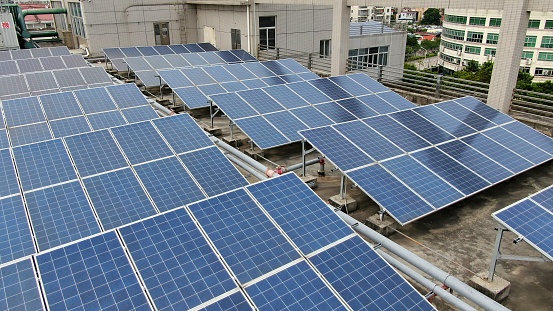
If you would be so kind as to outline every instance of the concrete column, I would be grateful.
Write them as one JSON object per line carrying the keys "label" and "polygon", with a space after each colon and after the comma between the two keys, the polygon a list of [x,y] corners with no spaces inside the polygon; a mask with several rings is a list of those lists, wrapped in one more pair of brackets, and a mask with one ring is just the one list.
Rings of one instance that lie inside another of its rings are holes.
{"label": "concrete column", "polygon": [[331,52],[331,75],[333,76],[346,74],[347,68],[347,61],[349,50],[349,35],[350,13],[351,7],[347,7],[347,0],[333,0],[333,10]]}
{"label": "concrete column", "polygon": [[504,0],[502,19],[500,34],[490,85],[490,89],[487,100],[488,105],[502,112],[507,113],[510,105],[513,91],[516,85],[524,42],[526,34],[529,17],[528,6],[529,0]]}

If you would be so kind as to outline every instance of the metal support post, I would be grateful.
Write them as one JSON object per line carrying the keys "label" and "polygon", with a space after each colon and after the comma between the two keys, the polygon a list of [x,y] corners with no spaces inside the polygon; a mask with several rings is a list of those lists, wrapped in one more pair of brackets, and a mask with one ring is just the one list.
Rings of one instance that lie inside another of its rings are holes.
{"label": "metal support post", "polygon": [[382,65],[378,65],[377,68],[377,81],[380,82],[381,82],[383,73]]}
{"label": "metal support post", "polygon": [[276,59],[279,60],[280,58],[280,48],[277,47],[276,50]]}
{"label": "metal support post", "polygon": [[212,100],[208,100],[209,105],[210,109],[210,115],[211,127],[213,130],[214,126],[214,119],[215,115],[214,117],[213,106],[213,102]]}
{"label": "metal support post", "polygon": [[493,279],[497,262],[501,255],[500,252],[501,241],[502,239],[503,233],[506,229],[502,227],[497,227],[497,232],[496,239],[493,251],[492,258],[489,269],[488,277],[488,281],[492,283]]}
{"label": "metal support post", "polygon": [[346,195],[346,186],[347,180],[345,175],[343,173],[341,177],[340,188],[340,197],[341,199],[345,199]]}
{"label": "metal support post", "polygon": [[439,74],[441,75],[437,75],[436,86],[435,93],[435,97],[437,98],[441,98],[441,89],[443,77],[443,75]]}
{"label": "metal support post", "polygon": [[309,53],[308,56],[307,67],[310,71],[312,68],[312,64],[313,60],[312,57],[312,53]]}
{"label": "metal support post", "polygon": [[161,76],[158,75],[154,76],[159,78],[159,83],[160,99],[163,99],[163,94],[162,89],[163,87],[162,80]]}
{"label": "metal support post", "polygon": [[233,133],[234,125],[232,122],[229,126],[230,128],[230,136],[231,140],[234,139]]}
{"label": "metal support post", "polygon": [[301,144],[302,142],[302,176],[305,177],[306,175],[306,156],[305,143],[306,143],[305,139],[302,139]]}

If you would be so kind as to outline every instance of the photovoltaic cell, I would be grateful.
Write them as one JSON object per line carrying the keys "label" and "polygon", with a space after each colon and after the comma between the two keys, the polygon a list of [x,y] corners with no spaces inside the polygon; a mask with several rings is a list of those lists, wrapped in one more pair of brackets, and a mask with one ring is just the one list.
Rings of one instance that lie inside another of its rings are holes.
{"label": "photovoltaic cell", "polygon": [[282,106],[260,89],[255,89],[251,90],[243,91],[236,93],[241,97],[251,106],[255,109],[261,114],[267,113],[284,110],[284,107]]}
{"label": "photovoltaic cell", "polygon": [[175,53],[169,46],[163,45],[156,45],[158,46],[153,46],[153,48],[158,54],[163,55],[173,54]]}
{"label": "photovoltaic cell", "polygon": [[153,70],[152,66],[147,62],[146,62],[144,57],[132,57],[130,58],[125,58],[125,62],[135,73],[139,71],[149,70]]}
{"label": "photovoltaic cell", "polygon": [[241,82],[245,85],[250,89],[260,88],[268,86],[267,84],[260,79],[252,79],[250,80],[242,80]]}
{"label": "photovoltaic cell", "polygon": [[456,137],[461,137],[472,134],[476,132],[476,130],[464,123],[434,106],[430,106],[419,107],[414,111],[447,132]]}
{"label": "photovoltaic cell", "polygon": [[201,311],[233,311],[250,310],[254,310],[249,304],[244,296],[241,291],[237,291],[237,292],[233,294],[215,302],[203,308],[199,309]]}
{"label": "photovoltaic cell", "polygon": [[38,287],[31,259],[22,261],[0,268],[0,309],[5,310],[17,310],[36,311],[43,310],[42,301]]}
{"label": "photovoltaic cell", "polygon": [[32,55],[30,50],[24,49],[20,49],[18,50],[14,50],[10,51],[11,55],[12,55],[12,59],[16,60],[23,59],[27,59],[32,58]]}
{"label": "photovoltaic cell", "polygon": [[111,130],[125,154],[132,164],[136,164],[172,155],[172,152],[157,132],[149,122],[142,122],[111,129]]}
{"label": "photovoltaic cell", "polygon": [[264,149],[271,148],[273,147],[290,143],[290,140],[282,134],[273,126],[269,123],[261,116],[255,116],[251,117],[242,119],[234,120],[236,124],[242,131],[247,132],[249,136],[259,148]]}
{"label": "photovoltaic cell", "polygon": [[10,127],[35,123],[45,121],[44,113],[43,113],[39,102],[36,97],[26,97],[17,99],[2,101],[2,105],[4,112],[6,120],[7,125]]}
{"label": "photovoltaic cell", "polygon": [[153,55],[155,56],[144,57],[143,60],[147,61],[151,66],[154,69],[163,69],[172,68],[172,66],[167,62],[163,56],[159,55]]}
{"label": "photovoltaic cell", "polygon": [[23,95],[18,97],[28,96],[29,95],[26,81],[24,75],[14,75],[16,76],[0,77],[0,100],[8,99],[9,95],[21,94]]}
{"label": "photovoltaic cell", "polygon": [[154,124],[169,143],[172,148],[177,154],[198,149],[205,147],[213,146],[213,144],[206,134],[188,114],[181,114],[168,118],[161,118],[153,121]]}
{"label": "photovoltaic cell", "polygon": [[121,111],[127,122],[131,123],[150,120],[160,117],[158,115],[153,108],[149,105],[145,106],[141,106],[122,110]]}
{"label": "photovoltaic cell", "polygon": [[[176,158],[172,157],[135,166],[136,172],[158,208],[162,212],[166,211],[206,198],[198,187],[179,161]],[[172,172],[169,174],[166,172]]]}
{"label": "photovoltaic cell", "polygon": [[539,204],[542,207],[546,209],[551,212],[553,212],[553,187],[549,187],[533,195],[532,196],[532,200]]}
{"label": "photovoltaic cell", "polygon": [[120,49],[122,53],[123,53],[125,57],[136,57],[143,56],[143,54],[135,47],[123,47],[121,48]]}
{"label": "photovoltaic cell", "polygon": [[364,122],[380,134],[385,137],[408,153],[409,152],[430,146],[430,144],[388,116],[377,116],[369,119],[365,119]]}
{"label": "photovoltaic cell", "polygon": [[219,50],[210,43],[204,42],[206,43],[198,43],[198,46],[205,51],[217,51]]}
{"label": "photovoltaic cell", "polygon": [[390,90],[382,84],[371,78],[367,75],[365,74],[360,73],[356,74],[352,74],[347,76],[362,85],[370,91],[374,93],[375,93],[387,91]]}
{"label": "photovoltaic cell", "polygon": [[236,77],[235,77],[222,66],[215,66],[211,67],[207,67],[203,68],[205,72],[206,72],[212,77],[219,83],[225,82],[236,81]]}
{"label": "photovoltaic cell", "polygon": [[[350,98],[338,101],[336,103],[353,115],[358,118],[363,118],[376,116],[380,114],[370,108],[362,102],[356,98]],[[324,105],[326,104],[321,104]]]}
{"label": "photovoltaic cell", "polygon": [[71,55],[71,54],[67,47],[65,46],[59,46],[57,47],[51,47],[47,49],[49,49],[52,56]]}
{"label": "photovoltaic cell", "polygon": [[63,69],[67,68],[67,66],[64,62],[61,57],[57,56],[49,56],[51,57],[46,57],[39,59],[44,70],[52,70]]}
{"label": "photovoltaic cell", "polygon": [[194,53],[191,53],[187,54],[182,54],[181,56],[189,63],[193,66],[204,66],[209,64],[206,60],[199,55]]}
{"label": "photovoltaic cell", "polygon": [[2,208],[2,213],[0,213],[0,265],[11,261],[31,254],[35,252],[33,241],[27,219],[21,195],[17,195],[0,199],[0,205]]}
{"label": "photovoltaic cell", "polygon": [[536,165],[540,164],[551,159],[551,155],[540,149],[510,132],[501,128],[496,128],[483,132],[483,134],[488,137],[529,161]]}
{"label": "photovoltaic cell", "polygon": [[172,212],[155,217],[133,225],[120,229],[123,238],[153,300],[156,307],[161,310],[189,310],[232,289],[237,288],[235,283],[190,217],[184,209],[178,209]]}
{"label": "photovoltaic cell", "polygon": [[158,73],[162,78],[173,90],[177,88],[192,86],[193,86],[192,82],[185,77],[183,73],[179,70],[174,69],[176,70],[168,70],[158,71]]}
{"label": "photovoltaic cell", "polygon": [[21,59],[16,61],[20,73],[26,73],[33,72],[42,71],[44,70],[41,65],[39,60],[37,59],[27,58],[29,59]]}
{"label": "photovoltaic cell", "polygon": [[52,72],[57,82],[60,87],[66,87],[81,86],[86,84],[81,74],[78,69],[67,69],[63,70],[57,70]]}
{"label": "photovoltaic cell", "polygon": [[44,141],[52,138],[48,124],[45,122],[40,123],[12,128],[9,129],[10,135],[11,145],[14,147],[41,141]]}
{"label": "photovoltaic cell", "polygon": [[297,132],[308,128],[308,126],[303,123],[292,114],[288,111],[282,111],[280,112],[272,113],[264,115],[264,118],[267,120],[276,128],[292,141],[300,141],[302,138]]}
{"label": "photovoltaic cell", "polygon": [[437,107],[446,112],[475,129],[479,131],[495,126],[495,124],[490,121],[483,118],[467,109],[452,101],[443,102],[433,105]]}
{"label": "photovoltaic cell", "polygon": [[287,59],[284,59],[277,61],[281,64],[285,66],[290,70],[295,73],[311,72],[308,69],[299,63],[295,60],[290,58]]}
{"label": "photovoltaic cell", "polygon": [[9,147],[9,141],[7,136],[6,131],[5,129],[0,129],[0,149],[7,148]]}
{"label": "photovoltaic cell", "polygon": [[310,104],[295,93],[286,86],[284,85],[274,86],[265,88],[264,91],[278,102],[285,107],[289,109],[294,108],[307,106]]}
{"label": "photovoltaic cell", "polygon": [[371,92],[353,80],[348,77],[350,76],[333,76],[335,77],[330,77],[329,80],[333,82],[349,93],[355,96],[359,96],[371,94],[373,93]]}
{"label": "photovoltaic cell", "polygon": [[105,84],[109,85],[113,84],[112,80],[111,79],[104,69],[100,67],[86,67],[82,68],[78,68],[83,77],[87,85],[98,84],[102,83]]}
{"label": "photovoltaic cell", "polygon": [[50,126],[55,138],[58,138],[78,134],[87,132],[92,131],[86,120],[84,116],[79,116],[65,119],[50,121]]}
{"label": "photovoltaic cell", "polygon": [[248,62],[249,61],[257,61],[257,59],[247,52],[243,50],[239,49],[235,50],[230,51],[237,57],[241,60],[244,61]]}
{"label": "photovoltaic cell", "polygon": [[293,72],[278,61],[274,60],[270,60],[272,61],[265,61],[260,63],[277,75],[283,75],[292,74]]}
{"label": "photovoltaic cell", "polygon": [[48,48],[32,48],[34,49],[30,49],[32,57],[35,58],[51,56],[52,55]]}
{"label": "photovoltaic cell", "polygon": [[243,63],[242,66],[249,70],[255,75],[260,78],[267,77],[275,76],[275,74],[266,67],[260,63],[258,62],[250,62],[246,63]]}
{"label": "photovoltaic cell", "polygon": [[242,83],[237,81],[233,81],[235,82],[229,82],[221,83],[221,85],[226,91],[227,92],[236,92],[248,89],[249,88]]}
{"label": "photovoltaic cell", "polygon": [[82,115],[81,109],[74,96],[71,92],[61,92],[63,93],[58,93],[40,96],[39,98],[41,103],[48,118],[50,120],[75,116]]}
{"label": "photovoltaic cell", "polygon": [[316,105],[314,107],[320,111],[326,116],[331,119],[336,123],[340,123],[354,120],[357,118],[339,105],[334,102],[330,102]]}
{"label": "photovoltaic cell", "polygon": [[148,102],[144,96],[135,84],[122,84],[124,85],[119,85],[107,87],[106,89],[113,99],[117,105],[120,109],[139,106],[148,105]]}
{"label": "photovoltaic cell", "polygon": [[167,54],[169,55],[164,55],[165,60],[171,65],[170,69],[171,68],[188,67],[191,66],[181,55],[177,54],[171,55],[173,54]]}
{"label": "photovoltaic cell", "polygon": [[100,232],[100,230],[88,201],[82,188],[78,181],[59,185],[27,193],[25,195],[30,217],[38,244],[39,250],[41,251],[71,242]]}
{"label": "photovoltaic cell", "polygon": [[19,192],[18,183],[12,159],[10,154],[9,149],[0,150],[0,197],[8,196]]}
{"label": "photovoltaic cell", "polygon": [[258,114],[252,107],[248,105],[246,101],[245,101],[235,93],[228,93],[224,94],[213,95],[209,98],[230,118],[234,120],[237,119],[253,116]]}
{"label": "photovoltaic cell", "polygon": [[401,124],[407,127],[420,136],[426,140],[433,144],[438,144],[449,140],[456,139],[454,137],[430,122],[423,118],[412,110],[407,110],[399,112],[390,114],[390,118],[391,117]]}
{"label": "photovoltaic cell", "polygon": [[16,61],[10,60],[6,60],[8,61],[4,61],[0,62],[0,75],[7,75],[16,74],[20,73],[18,68],[17,65]]}
{"label": "photovoltaic cell", "polygon": [[149,46],[142,46],[140,47],[136,47],[137,50],[144,56],[160,55],[158,53],[153,47]]}
{"label": "photovoltaic cell", "polygon": [[307,82],[300,82],[298,83],[292,83],[287,86],[311,104],[315,104],[332,101],[332,100]]}
{"label": "photovoltaic cell", "polygon": [[[281,79],[286,83],[300,82],[305,81],[312,79],[313,78],[309,78],[302,76],[300,76],[300,74],[290,74],[292,75],[285,75],[278,77]],[[318,76],[314,77],[317,78],[318,78]],[[303,74],[301,74],[301,75],[305,75]],[[304,73],[306,74],[308,73]]]}
{"label": "photovoltaic cell", "polygon": [[369,127],[364,123],[360,121],[351,122],[334,125],[332,127],[358,146],[370,156],[377,161],[387,159],[404,153],[401,149]]}
{"label": "photovoltaic cell", "polygon": [[126,124],[125,120],[117,109],[113,111],[92,114],[88,114],[87,117],[91,125],[94,130],[99,130],[117,126]]}
{"label": "photovoltaic cell", "polygon": [[212,52],[207,52],[205,53],[200,53],[196,54],[198,55],[205,59],[208,63],[209,64],[222,64],[226,62],[216,54]]}
{"label": "photovoltaic cell", "polygon": [[226,93],[225,89],[221,86],[218,84],[212,84],[208,85],[204,85],[196,87],[204,94],[207,95],[219,94],[222,93]]}
{"label": "photovoltaic cell", "polygon": [[397,109],[376,95],[369,95],[365,96],[362,96],[358,97],[358,101],[359,100],[366,104],[366,105],[380,114],[385,114],[397,111]]}
{"label": "photovoltaic cell", "polygon": [[216,146],[211,147],[187,153],[180,155],[180,158],[196,180],[207,194],[208,196],[212,196],[232,190],[246,185],[248,183],[243,176],[228,160]]}
{"label": "photovoltaic cell", "polygon": [[51,90],[55,89],[55,92],[58,92],[59,87],[54,79],[52,79],[52,72],[35,72],[37,73],[32,73],[25,75],[29,88],[30,92],[35,92],[45,90]]}
{"label": "photovoltaic cell", "polygon": [[291,110],[289,111],[302,121],[312,128],[322,126],[328,125],[334,123],[332,120],[327,117],[317,109],[311,106],[306,106],[308,107],[303,107]]}
{"label": "photovoltaic cell", "polygon": [[227,63],[234,63],[239,62],[242,60],[236,56],[233,52],[229,51],[216,51],[215,54],[219,56],[221,58]]}
{"label": "photovoltaic cell", "polygon": [[411,109],[417,107],[412,103],[403,97],[394,92],[390,91],[389,92],[385,92],[379,93],[376,95],[381,98],[399,110]]}
{"label": "photovoltaic cell", "polygon": [[142,219],[155,214],[155,210],[135,176],[129,168],[91,177],[84,179],[85,187],[95,208],[99,218],[105,230],[107,230]]}
{"label": "photovoltaic cell", "polygon": [[179,54],[186,53],[190,53],[190,51],[183,45],[169,45],[169,48],[175,52],[175,53]]}
{"label": "photovoltaic cell", "polygon": [[54,310],[85,310],[89,309],[94,310],[106,309],[119,310],[151,310],[145,295],[118,239],[114,231],[49,252],[37,256],[37,261],[49,309]]}
{"label": "photovoltaic cell", "polygon": [[61,56],[61,57],[64,62],[66,66],[66,68],[70,68],[87,67],[87,64],[83,56],[79,55],[63,55],[65,56]]}
{"label": "photovoltaic cell", "polygon": [[197,85],[212,84],[217,82],[211,78],[206,72],[201,69],[203,68],[184,68],[186,69],[181,69],[181,71],[185,77],[186,77],[195,85]]}
{"label": "photovoltaic cell", "polygon": [[536,145],[541,149],[553,155],[553,140],[549,137],[535,130],[520,122],[514,122],[512,123],[506,124],[501,128],[503,128],[509,131],[531,143]]}
{"label": "photovoltaic cell", "polygon": [[330,80],[328,79],[316,79],[308,81],[320,91],[321,91],[334,100],[336,100],[353,97],[348,93],[341,88]]}
{"label": "photovoltaic cell", "polygon": [[515,120],[513,118],[496,110],[473,97],[464,97],[455,100],[455,102],[459,104],[485,118],[497,124],[502,124],[510,122]]}
{"label": "photovoltaic cell", "polygon": [[235,191],[189,205],[196,218],[236,277],[243,284],[285,265],[301,257],[291,245],[243,189]]}
{"label": "photovoltaic cell", "polygon": [[253,73],[244,67],[243,64],[233,64],[225,66],[225,70],[226,69],[230,72],[237,78],[240,80],[253,79],[257,78],[256,77]]}
{"label": "photovoltaic cell", "polygon": [[79,173],[83,177],[108,171],[127,166],[127,163],[115,142],[107,130],[103,130],[64,138]]}

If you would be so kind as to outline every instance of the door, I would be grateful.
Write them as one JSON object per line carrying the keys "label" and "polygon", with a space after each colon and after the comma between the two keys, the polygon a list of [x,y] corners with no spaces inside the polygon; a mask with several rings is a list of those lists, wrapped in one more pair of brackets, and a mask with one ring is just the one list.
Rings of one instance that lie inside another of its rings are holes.
{"label": "door", "polygon": [[158,23],[154,23],[153,25],[154,27],[155,45],[170,45],[169,27],[169,23],[167,22],[160,22]]}
{"label": "door", "polygon": [[214,46],[216,47],[216,39],[215,28],[213,27],[208,26],[204,26],[204,42],[206,42],[210,43]]}

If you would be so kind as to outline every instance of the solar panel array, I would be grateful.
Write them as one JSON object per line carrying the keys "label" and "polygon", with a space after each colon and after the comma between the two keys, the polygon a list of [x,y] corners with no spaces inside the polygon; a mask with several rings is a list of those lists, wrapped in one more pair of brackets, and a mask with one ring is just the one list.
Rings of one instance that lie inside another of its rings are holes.
{"label": "solar panel array", "polygon": [[64,92],[33,97],[28,97],[2,101],[1,106],[4,117],[0,131],[0,148],[12,147],[88,132],[130,123],[154,119],[159,116],[134,84],[125,84],[99,88],[93,88],[69,92]]}
{"label": "solar panel array", "polygon": [[0,265],[45,250],[142,219],[146,217],[246,185],[246,180],[187,114],[162,118],[10,148],[0,150],[1,175],[0,182],[0,203],[4,212],[0,216]]}
{"label": "solar panel array", "polygon": [[50,70],[73,68],[86,67],[88,66],[82,55],[65,55],[63,56],[51,56],[47,57],[33,58],[14,60],[0,61],[0,76],[13,75],[34,72],[38,72]]}
{"label": "solar panel array", "polygon": [[113,83],[110,77],[102,67],[83,67],[81,68],[74,68],[39,72],[6,76],[0,77],[0,100],[12,99],[24,97],[55,93],[90,88],[113,85]]}
{"label": "solar panel array", "polygon": [[504,114],[497,111],[472,97],[465,97],[460,99],[340,124],[302,131],[300,135],[327,157],[367,194],[397,221],[403,225],[436,211],[549,160],[553,157],[553,140]]}
{"label": "solar panel array", "polygon": [[301,137],[297,132],[303,130],[338,123],[350,121],[415,107],[415,105],[364,74],[360,73],[350,75],[313,79],[308,81],[292,83],[275,86],[210,96],[211,100],[262,150],[300,141]]}
{"label": "solar panel array", "polygon": [[284,84],[288,82],[304,81],[318,78],[318,76],[292,59],[284,59],[286,60],[255,62],[251,62],[239,64],[232,64],[217,66],[197,68],[190,68],[170,70],[163,70],[158,72],[165,82],[170,86],[173,91],[184,103],[188,108],[193,109],[205,107],[209,107],[208,100],[210,95],[225,93],[264,87],[274,85]]}
{"label": "solar panel array", "polygon": [[[430,304],[327,206],[317,195],[294,174],[288,174],[195,203],[49,251],[44,252],[0,269],[0,280],[9,296],[7,308],[42,309],[41,296],[45,298],[45,305],[52,310],[64,309],[171,310],[349,310],[435,310]],[[40,288],[36,278],[42,280]]]}
{"label": "solar panel array", "polygon": [[157,55],[152,56],[134,57],[124,59],[127,65],[142,82],[147,87],[160,85],[160,82],[165,85],[165,81],[160,81],[158,70],[179,68],[194,67],[211,66],[221,64],[227,64],[254,61],[258,60],[243,50],[232,50],[230,51],[216,51],[181,54]]}
{"label": "solar panel array", "polygon": [[215,51],[219,50],[209,43],[195,43],[193,44],[187,44],[150,46],[113,48],[104,48],[102,49],[106,57],[112,64],[115,69],[119,71],[125,71],[128,69],[124,59],[131,57],[137,57],[159,55],[180,54],[202,52]]}
{"label": "solar panel array", "polygon": [[65,46],[60,46],[58,47],[42,48],[30,49],[10,50],[4,51],[0,51],[0,61],[25,59],[54,56],[71,55],[69,49]]}
{"label": "solar panel array", "polygon": [[494,213],[493,216],[497,221],[514,233],[524,238],[524,240],[550,260],[553,260],[553,185],[545,189]]}

